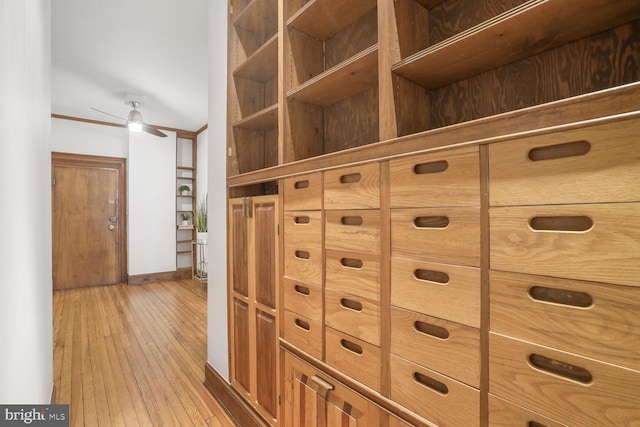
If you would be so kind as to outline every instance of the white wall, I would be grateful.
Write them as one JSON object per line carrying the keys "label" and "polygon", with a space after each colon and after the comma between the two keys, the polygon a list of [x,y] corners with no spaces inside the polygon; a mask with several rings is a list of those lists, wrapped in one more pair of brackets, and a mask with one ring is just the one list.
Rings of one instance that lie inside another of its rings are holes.
{"label": "white wall", "polygon": [[51,211],[50,130],[50,0],[0,0],[0,128],[3,134],[0,144],[0,180],[4,185],[6,193],[0,208],[0,221],[2,225],[0,253],[0,404],[49,404],[53,385]]}
{"label": "white wall", "polygon": [[129,132],[126,128],[94,124],[72,120],[60,119],[53,118],[52,121],[52,151],[57,152],[70,153],[121,158],[127,158],[128,154]]}
{"label": "white wall", "polygon": [[229,379],[227,324],[227,292],[226,279],[227,275],[226,228],[226,136],[227,28],[227,2],[216,0],[209,0],[209,80],[208,165],[209,229],[208,233],[209,249],[208,269],[209,273],[208,294],[208,363],[225,378]]}
{"label": "white wall", "polygon": [[128,168],[128,232],[129,258],[128,267],[130,275],[175,271],[176,267],[176,183],[176,133],[162,130],[169,137],[161,138],[145,133],[130,133]]}
{"label": "white wall", "polygon": [[202,199],[208,194],[208,161],[209,163],[208,154],[208,129],[207,129],[197,135],[197,174],[196,178],[197,186],[197,198]]}

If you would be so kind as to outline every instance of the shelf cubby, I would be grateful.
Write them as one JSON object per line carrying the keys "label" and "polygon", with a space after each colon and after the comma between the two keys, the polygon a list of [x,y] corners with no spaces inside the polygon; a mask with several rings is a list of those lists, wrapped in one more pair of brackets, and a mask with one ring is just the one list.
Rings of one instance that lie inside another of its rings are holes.
{"label": "shelf cubby", "polygon": [[232,10],[236,13],[232,19],[232,25],[239,42],[240,47],[242,47],[245,55],[250,56],[278,32],[278,9],[277,0],[253,0],[248,2],[240,0],[237,0],[233,3]]}

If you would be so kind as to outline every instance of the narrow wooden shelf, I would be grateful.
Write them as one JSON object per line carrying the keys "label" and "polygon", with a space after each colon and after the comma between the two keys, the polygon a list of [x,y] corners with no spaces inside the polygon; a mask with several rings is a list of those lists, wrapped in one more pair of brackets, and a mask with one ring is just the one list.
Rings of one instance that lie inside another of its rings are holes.
{"label": "narrow wooden shelf", "polygon": [[234,77],[240,77],[262,82],[270,81],[278,75],[278,35],[275,34],[257,50],[233,72]]}
{"label": "narrow wooden shelf", "polygon": [[287,22],[288,28],[294,28],[304,33],[318,38],[322,40],[327,40],[344,28],[358,19],[370,11],[376,8],[377,4],[376,0],[359,0],[355,1],[333,0],[312,0],[307,3],[290,18]]}
{"label": "narrow wooden shelf", "polygon": [[376,86],[378,81],[378,43],[367,49],[299,86],[288,92],[287,96],[291,99],[324,106],[330,105],[357,94]]}
{"label": "narrow wooden shelf", "polygon": [[572,41],[640,18],[640,1],[585,0],[578,2],[569,2],[561,0],[531,0],[523,4],[444,41],[417,53],[392,66],[393,72],[428,89],[434,89],[525,58]]}
{"label": "narrow wooden shelf", "polygon": [[190,177],[176,176],[177,179],[184,180],[193,180],[194,178],[195,177]]}
{"label": "narrow wooden shelf", "polygon": [[181,170],[194,171],[195,169],[194,167],[178,166],[176,168],[177,170]]}
{"label": "narrow wooden shelf", "polygon": [[277,128],[278,124],[278,104],[274,104],[243,119],[235,123],[233,128],[239,128],[248,129],[256,131],[264,131]]}
{"label": "narrow wooden shelf", "polygon": [[277,33],[277,11],[278,9],[277,0],[253,0],[241,11],[237,15],[233,21],[233,25],[238,28],[241,28],[250,31],[255,31],[256,28],[261,28],[265,25],[265,21],[268,21],[268,27],[273,27],[273,33]]}
{"label": "narrow wooden shelf", "polygon": [[180,230],[193,230],[194,228],[194,226],[192,225],[186,225],[188,226],[181,225],[177,225],[177,229]]}

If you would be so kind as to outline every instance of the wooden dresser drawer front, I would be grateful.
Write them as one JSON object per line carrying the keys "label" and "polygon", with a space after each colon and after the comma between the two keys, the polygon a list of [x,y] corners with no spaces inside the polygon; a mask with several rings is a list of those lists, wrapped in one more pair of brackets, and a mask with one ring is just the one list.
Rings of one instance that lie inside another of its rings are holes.
{"label": "wooden dresser drawer front", "polygon": [[390,186],[391,208],[450,206],[480,206],[480,188],[479,155],[478,146],[474,146],[405,157],[390,161]]}
{"label": "wooden dresser drawer front", "polygon": [[513,207],[492,208],[490,212],[491,262],[492,269],[634,286],[640,286],[640,203],[605,204]]}
{"label": "wooden dresser drawer front", "polygon": [[317,322],[322,322],[322,317],[323,307],[322,290],[320,286],[295,280],[285,277],[283,280],[283,288],[284,308],[292,312],[299,314]]}
{"label": "wooden dresser drawer front", "polygon": [[325,263],[326,287],[364,297],[376,301],[380,301],[380,259],[379,255],[360,254],[327,250],[325,253]]}
{"label": "wooden dresser drawer front", "polygon": [[358,381],[377,391],[380,391],[381,361],[381,353],[380,348],[364,341],[328,327],[325,327],[325,342],[326,362],[333,367],[339,370]]}
{"label": "wooden dresser drawer front", "polygon": [[317,321],[312,320],[301,315],[284,310],[284,338],[286,341],[318,359],[322,359],[322,323]]}
{"label": "wooden dresser drawer front", "polygon": [[490,326],[494,332],[608,362],[640,371],[640,287],[629,287],[527,275],[514,273],[490,271]]}
{"label": "wooden dresser drawer front", "polygon": [[391,304],[395,306],[445,319],[478,328],[480,327],[480,269],[475,267],[468,267],[436,263],[400,258],[391,258]]}
{"label": "wooden dresser drawer front", "polygon": [[558,427],[567,427],[567,424],[562,424],[534,412],[528,410],[490,394],[489,397],[489,425],[493,427],[533,426]]}
{"label": "wooden dresser drawer front", "polygon": [[326,249],[340,250],[344,251],[368,254],[380,254],[380,210],[348,210],[346,211],[327,211],[325,214],[325,245]]}
{"label": "wooden dresser drawer front", "polygon": [[320,285],[322,284],[322,251],[321,247],[294,245],[289,245],[285,244],[284,253],[284,275],[291,278]]}
{"label": "wooden dresser drawer front", "polygon": [[440,426],[480,426],[480,394],[478,390],[457,381],[392,354],[390,359],[391,375],[391,399],[406,407],[424,418]]}
{"label": "wooden dresser drawer front", "polygon": [[605,124],[489,145],[490,183],[490,204],[497,205],[563,204],[570,203],[640,202],[640,147],[637,142],[640,131],[640,119],[631,121]]}
{"label": "wooden dresser drawer front", "polygon": [[518,405],[569,425],[634,425],[640,423],[640,378],[640,372],[615,366],[496,334],[490,332],[489,349],[490,393],[508,400]]}
{"label": "wooden dresser drawer front", "polygon": [[323,234],[322,225],[322,213],[319,211],[288,211],[284,213],[284,240],[285,244],[293,244],[315,246],[321,247]]}
{"label": "wooden dresser drawer front", "polygon": [[319,172],[309,174],[296,176],[284,179],[283,191],[284,197],[284,210],[318,210],[322,209],[322,174]]}
{"label": "wooden dresser drawer front", "polygon": [[475,328],[405,310],[391,307],[391,352],[413,362],[453,378],[475,388],[479,388],[480,354],[480,330]]}
{"label": "wooden dresser drawer front", "polygon": [[410,209],[392,210],[391,214],[392,240],[392,256],[399,257],[417,258],[422,260],[474,266],[480,266],[480,208],[423,208],[421,209]]}
{"label": "wooden dresser drawer front", "polygon": [[380,346],[380,307],[379,303],[357,296],[329,289],[325,289],[325,325],[365,341],[376,346]]}
{"label": "wooden dresser drawer front", "polygon": [[376,209],[380,207],[380,167],[378,163],[372,163],[370,164],[362,165],[328,171],[324,172],[324,208],[328,210],[341,209]]}

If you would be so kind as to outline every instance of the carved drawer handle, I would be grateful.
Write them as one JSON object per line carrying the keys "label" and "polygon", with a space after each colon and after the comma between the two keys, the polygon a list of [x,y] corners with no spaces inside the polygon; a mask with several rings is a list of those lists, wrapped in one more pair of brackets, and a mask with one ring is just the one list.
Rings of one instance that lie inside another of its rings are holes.
{"label": "carved drawer handle", "polygon": [[414,223],[415,227],[420,228],[445,229],[449,224],[449,218],[445,216],[423,216],[414,218]]}
{"label": "carved drawer handle", "polygon": [[294,291],[299,294],[305,295],[306,296],[310,295],[310,289],[307,287],[299,285],[295,285],[294,287]]}
{"label": "carved drawer handle", "polygon": [[556,376],[562,377],[569,380],[586,385],[592,382],[593,378],[591,373],[587,369],[564,362],[537,354],[531,354],[528,358],[529,363],[534,367],[543,372]]}
{"label": "carved drawer handle", "polygon": [[357,344],[352,342],[345,339],[341,339],[340,343],[342,347],[346,350],[356,354],[358,355],[362,355],[363,351],[362,347]]}
{"label": "carved drawer handle", "polygon": [[363,266],[363,261],[358,259],[347,258],[343,258],[339,261],[343,267],[357,269],[361,269]]}
{"label": "carved drawer handle", "polygon": [[307,260],[310,259],[310,253],[307,251],[298,250],[296,251],[295,252],[295,257],[299,259],[303,259]]}
{"label": "carved drawer handle", "polygon": [[586,154],[590,151],[591,145],[589,142],[583,140],[581,141],[577,141],[534,148],[529,151],[528,158],[533,161],[538,161],[580,156]]}
{"label": "carved drawer handle", "polygon": [[343,216],[345,217],[341,217],[341,222],[343,225],[354,226],[359,226],[363,224],[363,218],[360,216]]}
{"label": "carved drawer handle", "polygon": [[295,320],[295,325],[302,329],[306,331],[310,331],[310,325],[309,323],[297,318]]}
{"label": "carved drawer handle", "polygon": [[294,188],[297,189],[301,189],[308,188],[310,184],[308,180],[301,180],[303,181],[298,181],[294,183]]}
{"label": "carved drawer handle", "polygon": [[450,278],[447,273],[434,270],[416,269],[413,274],[416,280],[425,281],[445,285],[449,283]]}
{"label": "carved drawer handle", "polygon": [[528,292],[530,297],[537,301],[545,302],[582,308],[587,308],[593,306],[593,298],[589,294],[584,292],[553,288],[538,286],[532,286]]}
{"label": "carved drawer handle", "polygon": [[294,219],[294,223],[297,224],[308,224],[310,223],[310,219],[309,216],[295,216]]}
{"label": "carved drawer handle", "polygon": [[448,168],[448,163],[445,159],[440,161],[437,161],[424,163],[416,164],[413,169],[414,174],[420,175],[421,174],[425,174],[440,173],[446,171]]}
{"label": "carved drawer handle", "polygon": [[449,339],[449,331],[445,328],[435,325],[420,321],[414,321],[414,328],[417,332],[437,338],[443,340]]}
{"label": "carved drawer handle", "polygon": [[352,300],[346,298],[342,298],[340,301],[340,305],[345,308],[355,311],[360,312],[364,309],[362,303]]}
{"label": "carved drawer handle", "polygon": [[424,386],[440,394],[444,395],[448,395],[448,387],[443,383],[434,379],[423,374],[418,372],[414,372],[413,376],[415,381]]}
{"label": "carved drawer handle", "polygon": [[529,222],[529,226],[535,231],[545,231],[568,232],[585,232],[591,229],[594,224],[593,220],[587,216],[538,216],[530,219]]}
{"label": "carved drawer handle", "polygon": [[360,181],[361,179],[361,174],[359,173],[351,173],[353,174],[348,174],[340,176],[339,181],[341,184],[356,183]]}

